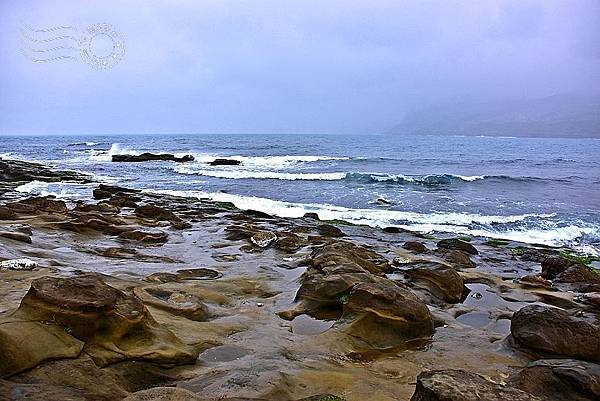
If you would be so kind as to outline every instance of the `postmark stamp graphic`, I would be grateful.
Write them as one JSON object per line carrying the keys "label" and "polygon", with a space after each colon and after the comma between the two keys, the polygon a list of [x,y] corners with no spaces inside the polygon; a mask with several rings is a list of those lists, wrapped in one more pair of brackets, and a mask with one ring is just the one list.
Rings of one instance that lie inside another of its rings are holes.
{"label": "postmark stamp graphic", "polygon": [[39,63],[62,61],[77,61],[82,62],[95,69],[107,69],[111,68],[121,61],[125,53],[125,45],[122,35],[109,23],[94,23],[82,30],[72,26],[55,26],[43,29],[37,29],[23,23],[21,29],[22,54],[31,61]]}

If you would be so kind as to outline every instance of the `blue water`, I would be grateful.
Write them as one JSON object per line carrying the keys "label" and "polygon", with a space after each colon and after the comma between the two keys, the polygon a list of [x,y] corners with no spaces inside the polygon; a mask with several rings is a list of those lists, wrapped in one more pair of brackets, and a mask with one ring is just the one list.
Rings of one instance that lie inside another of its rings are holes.
{"label": "blue water", "polygon": [[[58,167],[93,173],[99,181],[137,188],[233,202],[239,207],[257,209],[283,216],[300,216],[309,211],[316,211],[324,219],[337,218],[375,226],[395,225],[423,232],[438,231],[512,239],[525,242],[572,246],[591,253],[600,252],[600,139],[563,139],[365,135],[349,136],[327,135],[131,135],[127,136],[22,136],[0,137],[0,153],[5,157],[38,161]],[[145,151],[195,155],[196,162],[181,164],[169,162],[111,163],[110,155],[120,153],[140,153]],[[71,196],[89,195],[91,186],[33,183],[20,189],[27,192]],[[243,161],[241,166],[211,167],[206,163],[218,157],[231,157]]]}

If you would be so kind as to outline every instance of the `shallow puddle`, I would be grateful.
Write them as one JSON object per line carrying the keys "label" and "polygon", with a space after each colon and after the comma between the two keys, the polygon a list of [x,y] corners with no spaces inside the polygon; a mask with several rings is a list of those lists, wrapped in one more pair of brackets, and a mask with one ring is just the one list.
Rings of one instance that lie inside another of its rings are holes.
{"label": "shallow puddle", "polygon": [[334,325],[335,321],[333,320],[320,320],[312,317],[308,315],[303,314],[298,316],[291,322],[292,332],[296,334],[305,335],[313,335],[322,333],[326,331]]}

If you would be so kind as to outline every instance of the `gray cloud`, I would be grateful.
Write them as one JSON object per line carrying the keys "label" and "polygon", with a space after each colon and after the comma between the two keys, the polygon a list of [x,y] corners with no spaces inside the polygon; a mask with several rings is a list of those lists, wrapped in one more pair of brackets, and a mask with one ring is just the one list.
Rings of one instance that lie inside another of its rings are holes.
{"label": "gray cloud", "polygon": [[[596,96],[600,91],[599,27],[600,3],[593,1],[342,1],[182,1],[108,1],[91,4],[72,1],[25,1],[0,3],[0,133],[255,132],[382,132],[395,125],[409,111],[441,103],[540,98],[563,93]],[[70,24],[83,27],[94,22],[110,22],[122,32],[127,47],[124,59],[112,69],[100,72],[78,62],[33,63],[19,54],[21,21],[40,27]]]}

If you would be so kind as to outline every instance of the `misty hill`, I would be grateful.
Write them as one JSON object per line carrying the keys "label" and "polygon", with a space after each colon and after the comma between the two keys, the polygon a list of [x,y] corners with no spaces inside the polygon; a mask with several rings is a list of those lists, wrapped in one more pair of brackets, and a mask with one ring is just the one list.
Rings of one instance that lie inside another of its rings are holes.
{"label": "misty hill", "polygon": [[600,97],[591,97],[557,95],[540,99],[483,103],[457,103],[425,109],[407,114],[401,123],[391,129],[389,133],[402,134],[432,134],[465,135],[521,136],[538,137],[600,137]]}

